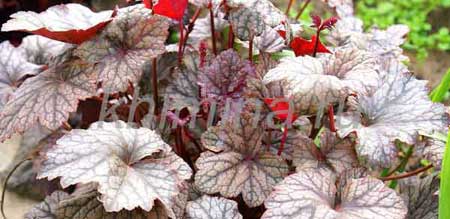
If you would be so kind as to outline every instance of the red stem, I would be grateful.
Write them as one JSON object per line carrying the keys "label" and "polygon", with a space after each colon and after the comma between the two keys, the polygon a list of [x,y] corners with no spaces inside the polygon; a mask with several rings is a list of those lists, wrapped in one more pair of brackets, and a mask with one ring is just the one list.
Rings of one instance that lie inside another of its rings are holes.
{"label": "red stem", "polygon": [[188,28],[186,34],[184,38],[183,45],[183,53],[184,55],[185,48],[190,34],[193,30],[195,23],[199,16],[201,12],[201,8],[197,8],[188,26]]}
{"label": "red stem", "polygon": [[320,39],[320,29],[322,28],[318,27],[316,34],[316,42],[315,40],[314,48],[313,57],[316,57],[319,43]]}
{"label": "red stem", "polygon": [[330,124],[330,129],[332,132],[336,132],[335,122],[334,113],[333,105],[331,103],[328,108],[328,113]]}
{"label": "red stem", "polygon": [[250,62],[253,62],[253,43],[254,39],[253,34],[251,34],[249,44],[249,56],[248,58]]}
{"label": "red stem", "polygon": [[417,169],[413,171],[402,174],[397,175],[393,176],[385,177],[381,177],[378,179],[385,181],[395,180],[405,178],[416,175],[422,172],[426,171],[434,166],[431,163],[430,165]]}
{"label": "red stem", "polygon": [[288,15],[289,17],[289,13],[294,1],[295,0],[289,0],[289,2],[285,13],[287,17]]}
{"label": "red stem", "polygon": [[309,4],[311,0],[306,0],[306,1],[303,5],[299,12],[295,18],[295,20],[298,20],[301,16],[305,10],[306,8]]}
{"label": "red stem", "polygon": [[210,24],[211,28],[212,40],[213,52],[215,56],[217,56],[217,52],[216,37],[215,29],[214,18],[214,13],[212,8],[212,4],[210,3],[209,7],[210,15]]}
{"label": "red stem", "polygon": [[153,58],[152,61],[152,82],[153,100],[155,105],[154,114],[154,115],[158,115],[159,113],[159,109],[158,92],[158,86],[157,69],[157,58]]}
{"label": "red stem", "polygon": [[153,0],[149,0],[149,2],[148,0],[149,6],[152,11],[153,14]]}
{"label": "red stem", "polygon": [[229,28],[228,37],[228,49],[232,49],[234,46],[234,34],[232,26],[230,24]]}
{"label": "red stem", "polygon": [[280,147],[279,147],[277,155],[280,156],[282,153],[283,152],[286,140],[287,140],[288,128],[289,127],[285,126],[283,133],[282,139],[281,140]]}
{"label": "red stem", "polygon": [[180,65],[182,64],[183,56],[183,52],[184,36],[184,25],[182,20],[180,20],[179,23],[180,38],[179,42],[178,57],[178,64]]}
{"label": "red stem", "polygon": [[194,165],[191,160],[189,155],[186,150],[183,139],[183,129],[181,126],[177,126],[175,136],[175,149],[178,155],[184,159],[192,169],[194,169]]}

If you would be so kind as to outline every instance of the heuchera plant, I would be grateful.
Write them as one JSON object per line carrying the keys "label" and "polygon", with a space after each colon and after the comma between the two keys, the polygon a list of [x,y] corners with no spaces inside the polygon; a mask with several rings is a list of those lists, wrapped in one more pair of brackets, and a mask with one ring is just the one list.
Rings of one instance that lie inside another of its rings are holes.
{"label": "heuchera plant", "polygon": [[[449,123],[446,106],[430,101],[426,81],[416,79],[407,67],[400,47],[408,31],[407,27],[398,25],[382,30],[374,28],[365,32],[359,19],[354,17],[352,1],[324,1],[334,16],[324,19],[313,15],[311,24],[289,18],[268,0],[160,0],[136,2],[113,11],[95,12],[79,4],[57,5],[39,14],[32,12],[18,12],[2,27],[2,31],[24,31],[34,34],[26,37],[17,48],[7,41],[0,44],[0,142],[4,141],[19,133],[23,135],[20,153],[15,159],[18,164],[5,180],[8,189],[43,200],[24,216],[28,219],[152,219],[169,218],[216,219],[231,218],[296,219],[317,218],[374,219],[437,218],[439,176],[445,143],[439,136],[447,132]],[[177,44],[168,44],[169,34],[180,34]]]}

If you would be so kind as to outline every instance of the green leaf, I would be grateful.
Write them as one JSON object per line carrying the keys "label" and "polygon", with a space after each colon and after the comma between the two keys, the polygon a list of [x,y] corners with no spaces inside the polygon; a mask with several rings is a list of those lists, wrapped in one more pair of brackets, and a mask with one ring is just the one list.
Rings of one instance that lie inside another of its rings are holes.
{"label": "green leaf", "polygon": [[446,93],[447,93],[450,87],[450,70],[449,68],[447,72],[445,75],[438,86],[433,90],[431,94],[431,98],[433,102],[441,102],[445,100]]}
{"label": "green leaf", "polygon": [[425,132],[419,131],[419,134],[423,136],[438,140],[445,142],[447,142],[447,135],[444,133],[439,132],[435,132],[431,134],[429,134]]}
{"label": "green leaf", "polygon": [[450,131],[449,133],[443,160],[441,176],[441,180],[439,196],[439,219],[445,219],[450,218],[450,207],[449,209],[447,205],[446,207],[445,205],[450,202]]}

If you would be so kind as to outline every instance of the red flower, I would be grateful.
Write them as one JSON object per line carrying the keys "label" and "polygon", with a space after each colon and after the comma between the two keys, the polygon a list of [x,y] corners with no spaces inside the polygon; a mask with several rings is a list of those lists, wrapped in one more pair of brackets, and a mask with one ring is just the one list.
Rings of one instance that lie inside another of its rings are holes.
{"label": "red flower", "polygon": [[[314,49],[317,38],[316,36],[312,36],[311,42],[300,37],[298,37],[294,38],[290,45],[294,52],[296,56],[299,56],[310,55],[314,54]],[[320,38],[319,40],[317,50],[318,53],[332,53],[320,42]]]}
{"label": "red flower", "polygon": [[[275,114],[276,118],[284,122],[285,121],[288,119],[289,113],[289,104],[291,104],[287,101],[277,100],[273,98],[265,98],[264,101],[270,108]],[[292,116],[292,120],[288,122],[292,122],[295,121],[298,117],[298,115],[294,114]],[[275,103],[273,102],[276,101]]]}
{"label": "red flower", "polygon": [[[183,17],[188,4],[188,0],[159,0],[158,4],[156,4],[153,8],[154,13],[160,15],[165,16],[171,18],[175,20],[182,20]],[[144,0],[144,3],[147,8],[150,8],[151,5],[150,1],[152,0]]]}

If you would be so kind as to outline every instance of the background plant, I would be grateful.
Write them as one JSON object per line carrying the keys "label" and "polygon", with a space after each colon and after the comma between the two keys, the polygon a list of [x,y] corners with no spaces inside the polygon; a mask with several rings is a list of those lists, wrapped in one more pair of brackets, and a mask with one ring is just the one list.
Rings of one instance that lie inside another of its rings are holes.
{"label": "background plant", "polygon": [[431,50],[450,51],[450,36],[448,27],[441,27],[435,31],[429,21],[429,14],[438,8],[446,8],[450,7],[450,1],[446,0],[413,0],[409,1],[395,0],[386,1],[366,0],[356,0],[357,14],[364,22],[366,28],[371,27],[374,25],[383,29],[393,24],[406,24],[411,30],[408,36],[408,39],[403,46],[405,49],[416,52],[419,59],[425,59]]}

